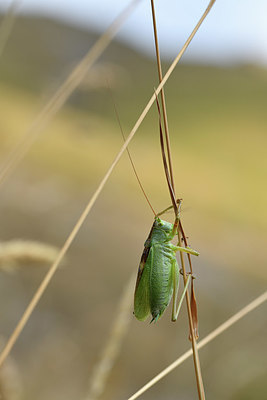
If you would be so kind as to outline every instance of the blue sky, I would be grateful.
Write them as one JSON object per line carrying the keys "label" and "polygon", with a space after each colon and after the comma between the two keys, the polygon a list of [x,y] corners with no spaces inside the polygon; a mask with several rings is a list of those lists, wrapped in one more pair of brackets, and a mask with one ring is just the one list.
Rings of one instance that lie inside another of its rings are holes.
{"label": "blue sky", "polygon": [[[230,64],[238,62],[257,63],[267,66],[267,0],[217,0],[210,14],[188,50],[184,58],[191,61],[220,64]],[[92,0],[16,0],[20,3],[19,8],[20,13],[33,13],[56,17],[86,28],[95,28],[99,30],[104,30],[130,0]],[[156,4],[161,50],[162,54],[171,57],[176,54],[197,21],[199,17],[208,4],[208,0],[155,0]],[[150,6],[150,0],[143,0],[121,30],[119,36],[123,40],[146,52],[154,52],[153,43]],[[11,0],[0,0],[0,8],[5,9],[10,5]]]}

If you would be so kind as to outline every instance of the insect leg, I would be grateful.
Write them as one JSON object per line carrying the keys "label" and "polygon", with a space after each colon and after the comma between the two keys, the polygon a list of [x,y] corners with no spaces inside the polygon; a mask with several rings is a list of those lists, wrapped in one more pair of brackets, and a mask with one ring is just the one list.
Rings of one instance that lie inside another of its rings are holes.
{"label": "insect leg", "polygon": [[[173,205],[172,205],[168,207],[162,211],[156,214],[156,217],[158,217],[164,214],[170,210],[173,209]],[[182,201],[182,199],[177,199],[176,202],[178,205],[179,206]]]}
{"label": "insect leg", "polygon": [[[189,284],[191,279],[191,274],[189,274],[186,281],[186,284],[183,290],[182,295],[177,306],[177,297],[178,293],[176,293],[176,297],[173,298],[173,304],[172,317],[172,321],[176,321],[178,317],[181,307],[183,301]],[[177,279],[177,277],[174,277],[174,279]],[[176,273],[177,275],[177,272]],[[179,275],[179,272],[178,273]],[[179,277],[178,278],[179,280]]]}
{"label": "insect leg", "polygon": [[185,247],[173,245],[174,244],[170,243],[169,246],[171,246],[172,250],[176,252],[181,251],[179,252],[183,252],[197,256],[199,255],[199,252],[198,252],[194,250],[190,247]]}
{"label": "insect leg", "polygon": [[173,293],[172,312],[172,321],[176,321],[175,317],[176,311],[176,305],[178,296],[180,277],[180,273],[178,265],[176,258],[174,258],[172,265],[172,270],[173,288]]}
{"label": "insect leg", "polygon": [[134,299],[134,315],[138,320],[143,321],[147,318],[150,313],[150,279],[151,267],[153,264],[153,247],[144,250],[141,260],[138,273],[135,292]]}
{"label": "insect leg", "polygon": [[187,247],[175,246],[177,252],[178,251],[182,251],[189,254],[197,256],[199,255],[199,252],[196,251],[189,247]]}

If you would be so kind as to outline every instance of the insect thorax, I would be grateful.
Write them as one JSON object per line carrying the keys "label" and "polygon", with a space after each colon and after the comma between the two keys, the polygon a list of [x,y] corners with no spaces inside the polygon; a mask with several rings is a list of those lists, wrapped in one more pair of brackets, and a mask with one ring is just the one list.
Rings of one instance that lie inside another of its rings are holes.
{"label": "insect thorax", "polygon": [[156,217],[153,225],[151,233],[151,237],[149,239],[153,242],[160,242],[160,243],[164,242],[171,233],[173,229],[173,224],[170,223],[166,221],[159,219],[161,218]]}

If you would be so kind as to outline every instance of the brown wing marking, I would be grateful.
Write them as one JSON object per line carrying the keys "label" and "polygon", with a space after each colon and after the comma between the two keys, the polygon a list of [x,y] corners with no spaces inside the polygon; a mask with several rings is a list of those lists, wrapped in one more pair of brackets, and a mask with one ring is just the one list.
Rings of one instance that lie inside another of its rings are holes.
{"label": "brown wing marking", "polygon": [[139,283],[145,266],[149,253],[151,246],[151,238],[155,223],[157,222],[155,220],[154,222],[151,229],[147,239],[145,243],[145,245],[141,258],[138,270],[137,278],[136,283],[136,288],[137,288]]}
{"label": "brown wing marking", "polygon": [[137,288],[141,278],[146,262],[147,259],[149,254],[150,248],[151,247],[145,247],[142,254],[141,259],[138,270],[137,278],[136,283],[136,288]]}

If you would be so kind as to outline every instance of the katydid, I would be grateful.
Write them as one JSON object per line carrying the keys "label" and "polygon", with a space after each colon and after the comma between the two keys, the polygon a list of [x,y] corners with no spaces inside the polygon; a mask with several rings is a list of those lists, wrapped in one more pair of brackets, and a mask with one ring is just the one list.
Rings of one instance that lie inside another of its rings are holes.
{"label": "katydid", "polygon": [[[175,194],[171,180],[165,152],[160,116],[160,107],[156,96],[156,102],[158,107],[159,115],[160,140],[164,167],[166,178],[172,201],[172,206],[161,212],[156,214],[146,194],[138,175],[128,148],[126,148],[135,175],[142,191],[155,217],[150,233],[144,245],[144,248],[139,266],[134,297],[134,314],[137,319],[141,321],[145,321],[150,313],[152,316],[152,321],[157,321],[168,306],[173,295],[172,317],[172,321],[176,321],[189,284],[192,279],[192,268],[185,281],[185,285],[179,302],[177,305],[180,273],[175,254],[179,251],[188,253],[189,261],[191,268],[190,254],[195,255],[199,255],[199,253],[187,246],[187,241],[181,225],[180,216],[181,199],[175,200]],[[172,224],[161,219],[158,217],[173,207],[175,214],[175,222]],[[180,228],[186,247],[178,246],[171,243],[177,234]],[[116,107],[114,102],[113,102],[123,139],[125,139]]]}
{"label": "katydid", "polygon": [[176,321],[180,310],[181,305],[190,281],[191,274],[189,274],[180,300],[177,306],[177,302],[179,283],[179,277],[180,273],[176,257],[176,252],[181,251],[198,256],[199,253],[188,247],[182,247],[173,245],[171,241],[177,234],[177,226],[163,220],[156,216],[148,238],[145,243],[144,249],[138,271],[134,300],[134,314],[137,319],[143,321],[151,314],[152,318],[155,322],[160,318],[169,304],[173,295],[172,321]]}
{"label": "katydid", "polygon": [[[175,213],[175,220],[174,225],[159,218],[166,210],[156,215],[154,222],[147,240],[144,245],[144,249],[139,266],[136,284],[134,300],[134,313],[137,319],[143,321],[151,314],[152,316],[152,321],[157,321],[168,306],[173,295],[172,317],[172,321],[176,321],[192,275],[191,272],[187,277],[182,295],[177,305],[180,272],[176,258],[176,253],[179,251],[194,255],[199,255],[199,253],[189,247],[176,246],[170,242],[178,233],[178,229],[182,230],[180,218],[181,199],[176,200],[169,168],[166,157],[161,122],[160,108],[156,95],[156,100],[159,116],[160,139],[163,163],[167,182],[172,202],[172,206]],[[188,245],[184,236],[186,246]]]}

